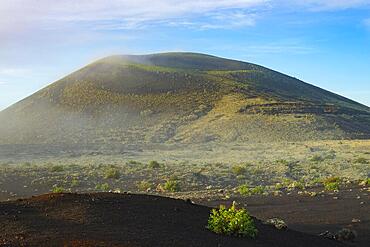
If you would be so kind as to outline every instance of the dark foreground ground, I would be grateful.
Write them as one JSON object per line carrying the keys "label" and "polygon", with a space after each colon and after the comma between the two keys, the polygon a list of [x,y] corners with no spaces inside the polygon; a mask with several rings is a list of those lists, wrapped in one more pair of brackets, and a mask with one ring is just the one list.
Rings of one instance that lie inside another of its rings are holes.
{"label": "dark foreground ground", "polygon": [[[370,193],[369,188],[356,186],[348,186],[342,188],[339,192],[333,193],[325,192],[324,194],[313,197],[306,195],[300,195],[295,192],[278,196],[267,196],[235,197],[225,200],[221,200],[216,198],[206,199],[192,199],[197,203],[213,207],[215,207],[221,204],[230,205],[234,200],[242,206],[248,209],[250,213],[260,219],[264,220],[275,217],[282,219],[286,222],[289,228],[299,231],[315,235],[326,231],[337,232],[344,228],[354,230],[357,234],[354,243],[350,243],[351,246],[366,247],[370,246]],[[318,193],[321,189],[316,190]]]}
{"label": "dark foreground ground", "polygon": [[253,240],[222,236],[211,233],[205,228],[209,214],[210,208],[203,206],[191,204],[186,201],[154,196],[126,194],[99,193],[97,194],[50,194],[34,197],[30,199],[5,202],[0,202],[0,246],[121,246],[130,247],[149,246],[153,247],[160,246],[206,246],[214,247],[229,246],[247,246],[316,247],[346,246],[345,244],[292,230],[279,230],[256,221],[259,234],[257,239]]}

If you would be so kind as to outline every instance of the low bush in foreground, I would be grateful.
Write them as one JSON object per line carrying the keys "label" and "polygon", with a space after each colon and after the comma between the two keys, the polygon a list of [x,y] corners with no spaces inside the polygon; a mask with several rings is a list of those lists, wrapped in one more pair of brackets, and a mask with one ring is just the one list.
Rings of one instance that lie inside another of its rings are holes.
{"label": "low bush in foreground", "polygon": [[208,224],[207,228],[211,231],[217,233],[217,234],[230,235],[241,237],[255,238],[258,232],[256,228],[253,220],[249,214],[245,209],[236,209],[234,202],[231,207],[227,209],[222,205],[219,209],[214,209],[212,210],[208,220]]}

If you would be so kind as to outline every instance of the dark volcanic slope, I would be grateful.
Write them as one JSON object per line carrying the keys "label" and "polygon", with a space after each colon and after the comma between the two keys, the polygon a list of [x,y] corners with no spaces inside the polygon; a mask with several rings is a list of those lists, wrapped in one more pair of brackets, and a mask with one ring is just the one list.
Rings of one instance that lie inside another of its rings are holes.
{"label": "dark volcanic slope", "polygon": [[257,65],[200,54],[188,53],[165,53],[139,56],[115,56],[104,58],[81,69],[43,89],[0,113],[0,143],[95,143],[99,144],[106,143],[204,142],[211,141],[227,142],[242,141],[288,141],[353,138],[370,138],[370,111],[368,107],[293,78]]}
{"label": "dark volcanic slope", "polygon": [[204,247],[225,246],[236,247],[240,246],[297,247],[317,247],[346,246],[338,242],[289,230],[281,231],[269,226],[257,222],[257,227],[259,231],[259,237],[255,240],[244,239],[217,235],[210,232],[205,228],[210,210],[208,207],[189,204],[184,201],[160,197],[143,195],[129,195],[102,193],[100,194],[52,194],[35,197],[31,199],[0,203],[0,225],[1,229],[0,236],[0,245],[9,246],[120,246],[130,247],[148,246],[170,246],[183,247],[198,246]]}
{"label": "dark volcanic slope", "polygon": [[[335,233],[344,228],[351,229],[357,233],[355,240],[351,245],[358,247],[368,247],[370,242],[370,198],[366,189],[356,186],[350,185],[343,188],[334,195],[330,193],[316,197],[304,196],[294,193],[288,195],[276,196],[257,196],[247,197],[243,196],[230,198],[227,202],[223,200],[195,199],[196,203],[200,203],[209,206],[215,207],[221,204],[231,205],[232,201],[234,200],[248,208],[249,212],[260,219],[268,219],[276,217],[283,219],[291,229],[315,235],[328,231]],[[317,188],[316,193],[322,189]]]}

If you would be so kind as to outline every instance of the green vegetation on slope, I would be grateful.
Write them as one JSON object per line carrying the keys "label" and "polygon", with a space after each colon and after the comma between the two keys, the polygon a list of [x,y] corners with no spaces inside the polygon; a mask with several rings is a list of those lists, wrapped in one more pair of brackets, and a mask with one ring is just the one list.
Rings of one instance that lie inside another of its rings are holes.
{"label": "green vegetation on slope", "polygon": [[97,61],[60,80],[0,113],[0,143],[134,143],[177,142],[206,142],[210,141],[229,142],[237,141],[252,142],[289,141],[354,138],[370,138],[370,111],[367,107],[335,94],[326,91],[293,78],[257,65],[200,54],[190,53],[165,53],[140,56],[112,56]]}

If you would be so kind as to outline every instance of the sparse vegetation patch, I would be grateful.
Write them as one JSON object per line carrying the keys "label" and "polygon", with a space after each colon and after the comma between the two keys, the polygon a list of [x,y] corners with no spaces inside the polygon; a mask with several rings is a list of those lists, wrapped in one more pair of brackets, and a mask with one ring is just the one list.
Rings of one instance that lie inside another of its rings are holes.
{"label": "sparse vegetation patch", "polygon": [[107,179],[119,179],[120,177],[120,173],[118,169],[114,168],[109,168],[109,169],[105,171],[105,176],[103,176]]}
{"label": "sparse vegetation patch", "polygon": [[170,179],[166,181],[163,187],[165,191],[172,192],[176,192],[180,191],[181,187],[180,186],[180,182],[178,180],[174,179]]}

